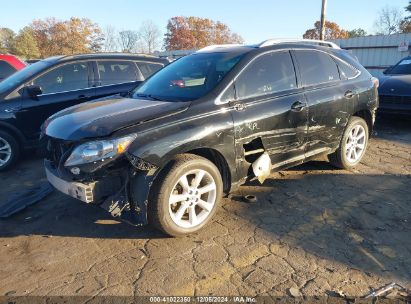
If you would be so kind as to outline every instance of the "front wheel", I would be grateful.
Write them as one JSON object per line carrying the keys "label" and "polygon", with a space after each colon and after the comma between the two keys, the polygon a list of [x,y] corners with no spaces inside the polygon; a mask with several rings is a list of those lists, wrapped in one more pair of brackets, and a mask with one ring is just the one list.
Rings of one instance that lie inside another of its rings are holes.
{"label": "front wheel", "polygon": [[355,116],[350,119],[344,132],[339,148],[333,153],[328,156],[329,160],[331,164],[339,168],[350,169],[356,166],[360,162],[364,155],[368,144],[369,134],[368,126],[364,119]]}
{"label": "front wheel", "polygon": [[206,225],[212,218],[216,210],[222,194],[223,185],[220,173],[217,167],[211,162],[205,158],[189,154],[177,156],[169,167],[165,169],[164,173],[159,175],[154,186],[148,208],[149,214],[149,221],[157,228],[172,236],[180,236],[198,231]]}
{"label": "front wheel", "polygon": [[11,168],[17,161],[19,157],[20,153],[20,148],[18,143],[15,138],[8,133],[1,130],[0,131],[0,171],[4,171]]}

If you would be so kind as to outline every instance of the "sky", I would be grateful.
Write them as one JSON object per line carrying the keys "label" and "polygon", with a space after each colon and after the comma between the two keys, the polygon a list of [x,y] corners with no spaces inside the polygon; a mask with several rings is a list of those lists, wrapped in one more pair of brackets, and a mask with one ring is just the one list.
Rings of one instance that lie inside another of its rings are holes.
{"label": "sky", "polygon": [[[168,19],[174,16],[196,16],[220,21],[227,24],[233,32],[240,34],[244,39],[246,43],[256,43],[271,38],[301,38],[306,30],[313,27],[314,22],[320,18],[321,0],[192,0],[64,0],[3,0],[0,12],[0,27],[8,27],[16,31],[28,24],[34,19],[49,17],[54,17],[58,19],[68,19],[73,16],[78,17],[86,17],[97,23],[104,29],[109,24],[120,30],[138,30],[142,21],[147,20],[153,20],[162,32],[165,32]],[[374,30],[373,25],[379,10],[385,6],[394,6],[402,9],[408,4],[408,0],[328,0],[327,11],[327,20],[334,21],[343,28],[348,30],[361,27],[371,34]]]}

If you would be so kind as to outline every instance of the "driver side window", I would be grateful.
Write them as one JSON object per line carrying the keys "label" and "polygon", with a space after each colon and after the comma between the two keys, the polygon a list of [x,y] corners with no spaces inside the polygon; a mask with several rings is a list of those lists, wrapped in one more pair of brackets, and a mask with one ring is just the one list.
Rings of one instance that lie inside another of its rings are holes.
{"label": "driver side window", "polygon": [[63,65],[45,73],[33,81],[33,85],[40,86],[42,90],[42,94],[47,94],[54,93],[77,90],[86,88],[89,86],[88,77],[88,66],[87,62],[77,62]]}
{"label": "driver side window", "polygon": [[280,52],[274,52],[263,55],[254,60],[239,76],[236,81],[236,91],[238,99],[244,99],[261,96],[297,88],[295,73],[293,63],[289,51],[282,51]]}

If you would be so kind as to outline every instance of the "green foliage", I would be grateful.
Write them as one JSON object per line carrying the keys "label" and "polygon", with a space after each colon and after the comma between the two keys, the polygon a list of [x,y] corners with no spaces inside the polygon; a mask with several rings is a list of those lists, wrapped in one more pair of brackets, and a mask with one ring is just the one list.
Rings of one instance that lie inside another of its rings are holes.
{"label": "green foliage", "polygon": [[13,40],[12,51],[14,54],[25,59],[34,59],[40,57],[40,52],[35,39],[33,35],[33,30],[29,27],[24,27],[19,33]]}
{"label": "green foliage", "polygon": [[361,28],[356,28],[358,29],[355,29],[348,31],[348,37],[351,38],[367,36],[367,32],[365,30]]}

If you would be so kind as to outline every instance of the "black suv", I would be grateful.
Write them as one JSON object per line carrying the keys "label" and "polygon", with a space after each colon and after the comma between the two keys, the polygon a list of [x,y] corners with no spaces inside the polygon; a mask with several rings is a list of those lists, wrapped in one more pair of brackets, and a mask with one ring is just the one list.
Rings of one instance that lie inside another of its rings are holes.
{"label": "black suv", "polygon": [[359,163],[365,152],[378,104],[377,81],[347,52],[322,41],[318,47],[311,42],[280,43],[274,40],[251,46],[221,46],[209,47],[182,58],[167,66],[138,87],[126,98],[119,97],[81,105],[59,112],[48,120],[44,131],[48,139],[48,155],[45,164],[48,179],[55,188],[84,202],[98,204],[116,217],[136,225],[151,223],[168,234],[178,236],[197,231],[209,221],[215,212],[221,196],[230,192],[250,178],[257,178],[262,182],[271,172],[300,164],[320,155],[328,154],[332,165],[348,169]]}
{"label": "black suv", "polygon": [[65,108],[94,99],[114,94],[127,92],[135,88],[137,84],[145,79],[168,63],[168,60],[150,56],[126,54],[94,54],[52,57],[35,63],[14,74],[0,83],[0,171],[9,168],[18,160],[19,154],[22,149],[35,148],[39,146],[40,126],[49,116]]}

